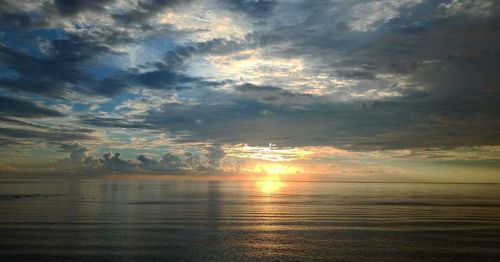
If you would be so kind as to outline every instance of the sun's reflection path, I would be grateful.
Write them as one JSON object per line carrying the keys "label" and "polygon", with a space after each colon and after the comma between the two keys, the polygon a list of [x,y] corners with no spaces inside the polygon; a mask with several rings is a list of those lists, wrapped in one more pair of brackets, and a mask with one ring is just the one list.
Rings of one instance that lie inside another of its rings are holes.
{"label": "sun's reflection path", "polygon": [[257,185],[261,192],[262,193],[267,195],[279,192],[282,187],[284,187],[284,183],[281,181],[268,180],[265,180],[261,181],[257,181]]}
{"label": "sun's reflection path", "polygon": [[252,226],[250,231],[252,235],[252,241],[246,244],[250,248],[252,256],[259,257],[264,257],[268,255],[278,256],[285,253],[289,250],[294,248],[288,239],[284,233],[283,235],[284,226],[289,216],[287,208],[283,203],[286,194],[287,185],[286,181],[281,180],[281,174],[269,174],[262,175],[258,181],[255,181],[255,187],[257,198],[254,208],[255,218],[252,222]]}

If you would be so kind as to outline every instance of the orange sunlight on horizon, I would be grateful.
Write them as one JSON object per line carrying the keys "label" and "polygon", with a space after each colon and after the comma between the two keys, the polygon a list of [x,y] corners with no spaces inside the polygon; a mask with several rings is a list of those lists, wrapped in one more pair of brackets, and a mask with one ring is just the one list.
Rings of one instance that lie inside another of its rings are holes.
{"label": "orange sunlight on horizon", "polygon": [[304,173],[304,168],[302,167],[295,166],[276,163],[259,163],[249,170],[248,169],[245,171],[249,171],[255,173],[260,173],[269,175],[273,176],[274,175],[281,175],[300,174]]}
{"label": "orange sunlight on horizon", "polygon": [[257,163],[254,167],[247,171],[255,173],[260,174],[257,178],[256,185],[262,194],[268,195],[278,193],[286,186],[286,179],[282,179],[288,175],[303,174],[305,169],[302,167],[283,164],[275,163]]}

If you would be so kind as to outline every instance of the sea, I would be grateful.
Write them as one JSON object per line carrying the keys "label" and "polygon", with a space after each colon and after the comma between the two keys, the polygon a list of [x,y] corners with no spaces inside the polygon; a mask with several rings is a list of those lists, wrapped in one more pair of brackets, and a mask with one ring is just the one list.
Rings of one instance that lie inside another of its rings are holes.
{"label": "sea", "polygon": [[0,261],[500,261],[500,184],[393,183],[360,183],[344,182],[191,180],[173,179],[139,179],[33,178],[25,179],[0,179]]}

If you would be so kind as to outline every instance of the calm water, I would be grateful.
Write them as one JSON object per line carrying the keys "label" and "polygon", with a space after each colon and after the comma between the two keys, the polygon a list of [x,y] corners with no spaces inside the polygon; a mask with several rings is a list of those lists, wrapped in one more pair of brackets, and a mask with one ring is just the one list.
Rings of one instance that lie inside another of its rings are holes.
{"label": "calm water", "polygon": [[0,261],[31,260],[93,261],[126,260],[149,261],[387,261],[500,261],[500,185],[462,184],[399,184],[365,183],[215,181],[76,180],[3,180],[0,185]]}

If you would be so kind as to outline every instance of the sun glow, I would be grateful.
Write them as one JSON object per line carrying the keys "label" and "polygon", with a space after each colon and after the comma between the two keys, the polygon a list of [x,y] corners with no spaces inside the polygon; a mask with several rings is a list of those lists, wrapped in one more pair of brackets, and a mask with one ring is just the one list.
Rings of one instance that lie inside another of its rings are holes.
{"label": "sun glow", "polygon": [[266,174],[269,176],[277,176],[282,175],[297,174],[304,173],[304,172],[303,168],[299,167],[281,164],[270,163],[267,163],[263,164],[256,164],[251,171],[255,173],[259,173]]}
{"label": "sun glow", "polygon": [[251,169],[248,171],[259,174],[256,182],[257,188],[264,194],[268,195],[270,194],[279,192],[285,186],[285,182],[281,180],[283,176],[298,174],[300,174],[304,172],[303,168],[295,166],[273,163],[260,163],[262,164],[257,164]]}

